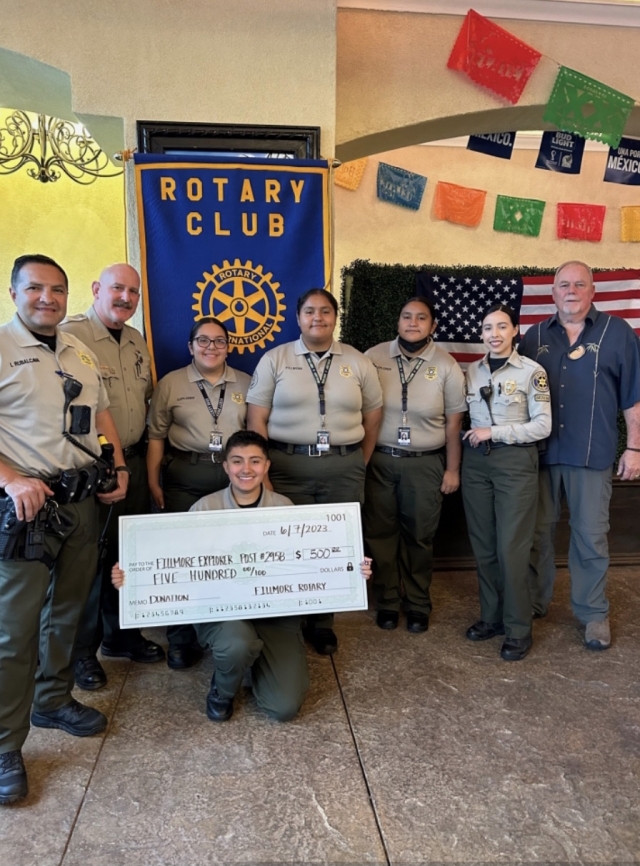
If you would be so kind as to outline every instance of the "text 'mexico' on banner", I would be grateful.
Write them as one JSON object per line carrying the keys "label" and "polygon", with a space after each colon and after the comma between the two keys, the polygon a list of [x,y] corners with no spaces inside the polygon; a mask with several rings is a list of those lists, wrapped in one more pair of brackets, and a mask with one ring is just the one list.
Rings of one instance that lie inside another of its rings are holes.
{"label": "text 'mexico' on banner", "polygon": [[610,147],[603,181],[631,185],[640,185],[640,140],[623,137],[616,148]]}
{"label": "text 'mexico' on banner", "polygon": [[514,130],[513,132],[508,132],[470,135],[467,144],[467,149],[476,152],[483,153],[488,155],[505,159],[511,159],[516,134]]}
{"label": "text 'mexico' on banner", "polygon": [[295,306],[298,296],[310,288],[324,287],[329,281],[330,271],[327,161],[315,160],[234,159],[202,155],[135,155],[145,309],[145,329],[157,378],[190,362],[186,339],[195,321],[213,315],[228,327],[230,339],[229,364],[251,374],[263,351],[298,337]]}

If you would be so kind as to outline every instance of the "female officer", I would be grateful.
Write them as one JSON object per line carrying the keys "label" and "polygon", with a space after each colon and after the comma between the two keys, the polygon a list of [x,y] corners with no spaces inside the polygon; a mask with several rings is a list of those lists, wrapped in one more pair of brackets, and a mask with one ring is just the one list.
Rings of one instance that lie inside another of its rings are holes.
{"label": "female officer", "polygon": [[[270,479],[276,492],[289,497],[295,504],[363,502],[365,466],[372,454],[382,413],[382,398],[378,378],[372,362],[352,347],[333,340],[338,308],[335,298],[325,289],[311,289],[300,297],[297,304],[297,320],[302,334],[297,341],[281,345],[265,353],[258,364],[248,394],[248,427],[269,439],[271,464]],[[319,654],[332,654],[337,648],[337,639],[332,628],[334,615],[308,618],[305,636]]]}
{"label": "female officer", "polygon": [[[149,438],[147,465],[151,495],[156,505],[168,512],[185,512],[203,496],[226,487],[229,482],[222,466],[222,455],[226,439],[234,432],[245,427],[246,415],[246,395],[250,380],[248,375],[227,366],[228,333],[224,324],[212,317],[205,317],[194,324],[189,337],[188,346],[193,360],[190,365],[171,372],[159,381],[152,398],[148,420]],[[193,626],[170,626],[166,632],[169,640],[168,665],[174,669],[184,669],[195,663],[201,655]]]}
{"label": "female officer", "polygon": [[510,307],[497,303],[486,311],[482,324],[482,340],[489,353],[482,359],[470,365],[466,375],[467,400],[472,428],[464,435],[465,445],[462,468],[462,493],[469,534],[477,564],[479,582],[481,618],[468,629],[466,635],[472,641],[484,640],[507,633],[500,655],[505,660],[521,660],[531,648],[532,609],[528,583],[528,568],[535,524],[538,489],[538,450],[535,443],[549,435],[551,428],[550,396],[546,372],[537,363],[519,355],[513,348],[518,330],[516,315]]}
{"label": "female officer", "polygon": [[408,631],[418,633],[427,631],[431,606],[429,590],[432,576],[432,540],[438,526],[443,493],[451,493],[458,489],[461,446],[460,431],[465,408],[463,372],[450,354],[433,343],[432,335],[436,328],[434,308],[427,298],[418,297],[407,300],[400,313],[397,339],[373,347],[365,353],[377,368],[384,399],[382,423],[372,458],[367,468],[363,517],[365,539],[375,562],[373,586],[378,611],[377,624],[381,629],[397,628],[403,587]]}

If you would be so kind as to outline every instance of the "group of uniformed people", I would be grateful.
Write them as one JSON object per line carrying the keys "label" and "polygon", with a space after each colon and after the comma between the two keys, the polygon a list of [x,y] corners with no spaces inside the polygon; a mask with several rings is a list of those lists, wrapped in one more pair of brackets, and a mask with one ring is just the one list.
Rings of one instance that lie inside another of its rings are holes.
{"label": "group of uniformed people", "polygon": [[[141,334],[126,323],[138,308],[141,280],[130,265],[112,265],[93,284],[94,304],[86,314],[65,320],[68,281],[59,264],[38,254],[15,260],[10,290],[18,311],[12,321],[0,328],[0,487],[15,506],[17,521],[30,521],[46,508],[44,555],[29,544],[29,531],[12,557],[0,561],[0,803],[14,802],[28,791],[21,749],[31,723],[85,737],[105,729],[106,717],[70,697],[73,683],[87,690],[103,687],[107,677],[95,653],[151,663],[164,659],[164,650],[135,629],[119,629],[117,595],[110,578],[116,573],[118,515],[149,512],[151,502],[168,511],[269,504],[270,489],[295,504],[361,502],[365,544],[374,561],[373,586],[379,628],[396,629],[403,608],[409,632],[426,632],[431,608],[432,545],[443,495],[458,489],[462,462],[462,495],[480,583],[480,618],[466,633],[473,642],[504,634],[501,656],[520,661],[531,648],[532,616],[544,616],[553,588],[553,533],[561,497],[570,493],[568,475],[554,465],[544,468],[540,482],[553,509],[538,512],[538,443],[548,439],[553,463],[571,462],[570,417],[552,426],[552,411],[562,413],[566,365],[574,363],[572,389],[588,381],[598,406],[597,384],[612,379],[605,396],[625,411],[630,439],[619,469],[622,478],[640,477],[640,356],[634,331],[593,308],[593,280],[586,264],[570,261],[557,270],[554,291],[559,310],[535,345],[528,332],[522,355],[515,351],[518,319],[512,309],[498,304],[485,312],[481,335],[488,353],[464,373],[452,357],[433,342],[436,314],[428,298],[414,297],[402,305],[396,338],[362,353],[333,339],[338,309],[332,294],[311,288],[297,302],[300,338],[266,352],[251,378],[227,365],[228,335],[224,324],[212,317],[197,321],[187,340],[192,363],[163,377],[152,393],[149,354]],[[591,525],[587,516],[579,522],[581,535],[570,555],[574,610],[586,627],[585,644],[592,650],[609,646],[605,584],[608,559],[601,532],[609,507],[602,494]],[[269,452],[255,501],[239,503],[229,480],[227,441],[245,427],[259,436],[236,447]],[[168,665],[176,670],[191,667],[202,655],[202,641],[212,648],[220,672],[231,664],[231,649],[222,652],[213,623],[207,631],[187,625],[169,628]],[[100,468],[99,432],[114,446],[115,479],[109,492],[71,484],[71,475]],[[612,422],[608,410],[591,422],[588,454],[573,461],[589,476],[592,453],[612,472],[611,438],[598,428]],[[332,616],[309,617],[302,632],[318,653],[329,654],[338,649]],[[232,698],[212,682],[206,711],[216,722],[229,718]],[[605,490],[607,472],[599,469],[599,486],[584,480],[568,506],[585,511],[584,491]],[[599,566],[582,566],[588,538],[598,532]],[[249,629],[253,643],[233,658],[258,658],[260,639]],[[276,717],[290,717],[304,693],[302,673],[296,696]],[[470,428],[462,434],[464,411],[469,410]],[[103,556],[98,568],[98,533]]]}

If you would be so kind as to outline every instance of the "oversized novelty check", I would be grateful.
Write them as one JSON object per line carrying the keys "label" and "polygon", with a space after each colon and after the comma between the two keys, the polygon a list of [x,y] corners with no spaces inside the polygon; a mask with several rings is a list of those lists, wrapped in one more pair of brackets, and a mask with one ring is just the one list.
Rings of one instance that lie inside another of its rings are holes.
{"label": "oversized novelty check", "polygon": [[130,516],[120,517],[120,565],[125,573],[125,583],[120,593],[120,623],[123,628],[346,611],[367,609],[366,585],[358,567],[364,555],[359,504],[345,504],[296,506]]}

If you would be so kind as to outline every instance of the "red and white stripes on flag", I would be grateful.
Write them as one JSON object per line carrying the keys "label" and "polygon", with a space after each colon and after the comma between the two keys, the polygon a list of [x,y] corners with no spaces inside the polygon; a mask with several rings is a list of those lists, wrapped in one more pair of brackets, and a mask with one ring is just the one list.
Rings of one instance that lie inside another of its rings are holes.
{"label": "red and white stripes on flag", "polygon": [[[624,270],[594,273],[595,294],[594,304],[598,310],[624,318],[640,337],[640,270]],[[545,276],[522,276],[522,298],[520,308],[520,330],[522,335],[532,326],[554,315],[557,311],[552,297],[553,275]],[[486,352],[484,345],[479,341],[482,304],[478,303],[474,311],[472,326],[467,333],[465,342],[439,339],[437,330],[435,336],[437,344],[451,353],[463,368],[482,357]],[[476,284],[471,286],[471,297],[479,292],[485,292],[482,301],[485,310],[491,301],[499,301],[507,303],[517,311],[517,305],[512,298],[514,294],[506,295],[512,281],[503,280],[504,288],[503,295],[499,296],[493,281],[485,280],[493,294],[487,294],[485,288]],[[456,285],[456,294],[460,291]]]}
{"label": "red and white stripes on flag", "polygon": [[[622,270],[593,274],[595,289],[594,304],[598,310],[625,319],[634,330],[640,336],[640,270]],[[522,277],[524,286],[520,316],[520,328],[522,335],[532,326],[552,316],[557,311],[552,297],[553,277]]]}

